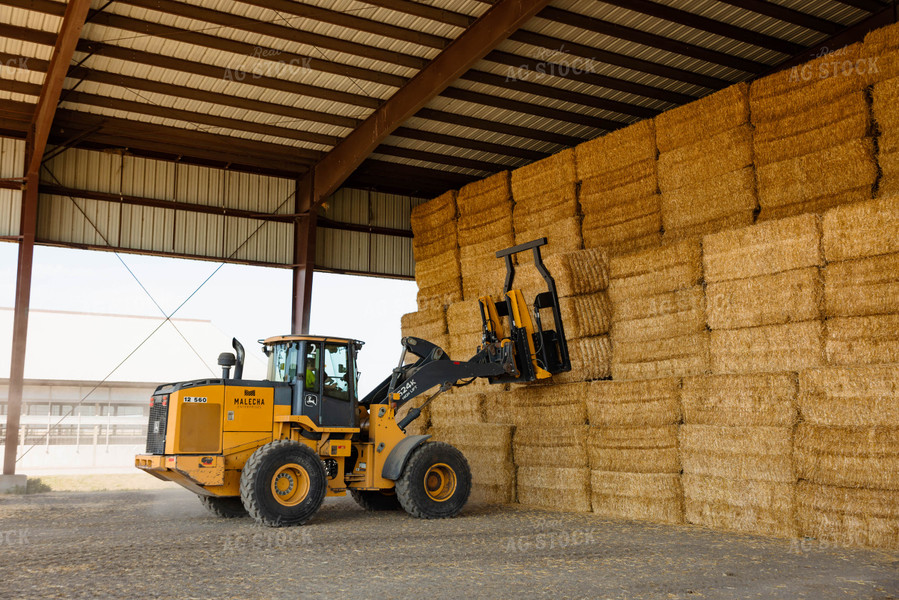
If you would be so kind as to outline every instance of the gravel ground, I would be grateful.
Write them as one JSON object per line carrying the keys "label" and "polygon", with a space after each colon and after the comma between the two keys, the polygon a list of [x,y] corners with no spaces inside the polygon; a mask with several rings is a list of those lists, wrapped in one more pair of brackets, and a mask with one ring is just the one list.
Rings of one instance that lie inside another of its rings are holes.
{"label": "gravel ground", "polygon": [[224,520],[209,516],[192,494],[179,488],[130,492],[55,492],[25,496],[0,496],[0,598],[316,598],[320,597],[433,598],[807,598],[817,600],[833,598],[899,598],[899,554],[834,548],[810,540],[803,542],[723,533],[694,528],[649,525],[603,519],[589,515],[548,512],[521,508],[469,505],[459,518],[439,521],[414,520],[403,513],[365,513],[349,499],[329,499],[314,520],[302,528],[260,529],[248,519]]}

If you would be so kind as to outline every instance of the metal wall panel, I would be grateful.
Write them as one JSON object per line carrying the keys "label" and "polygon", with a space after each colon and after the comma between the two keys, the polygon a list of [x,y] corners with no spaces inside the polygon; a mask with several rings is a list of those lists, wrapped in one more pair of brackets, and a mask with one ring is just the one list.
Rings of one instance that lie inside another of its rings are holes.
{"label": "metal wall panel", "polygon": [[[18,190],[6,189],[0,189],[0,236],[17,236],[20,231],[20,223],[22,196],[22,192]],[[15,178],[24,176],[25,150],[25,141],[9,138],[0,138],[0,178]]]}
{"label": "metal wall panel", "polygon": [[170,199],[175,198],[176,169],[180,166],[175,163],[125,155],[122,159],[122,180],[121,194],[158,199]]}
{"label": "metal wall panel", "polygon": [[414,262],[412,254],[412,244],[410,238],[403,238],[381,235],[371,235],[372,271],[379,273],[407,277],[414,276]]}
{"label": "metal wall panel", "polygon": [[169,209],[127,205],[122,205],[121,210],[122,218],[121,222],[120,237],[116,246],[137,250],[146,250],[158,253],[172,252],[174,248],[174,242],[176,211]]}
{"label": "metal wall panel", "polygon": [[43,181],[76,189],[82,189],[106,193],[121,193],[122,185],[122,157],[120,153],[105,152],[77,149],[68,149],[45,163],[41,176]]}
{"label": "metal wall panel", "polygon": [[18,190],[0,189],[0,236],[17,236],[20,232],[20,227],[22,192]]}
{"label": "metal wall panel", "polygon": [[120,212],[121,205],[114,203],[82,199],[73,199],[67,196],[40,194],[38,208],[37,239],[77,245],[104,246],[114,245],[119,238]]}

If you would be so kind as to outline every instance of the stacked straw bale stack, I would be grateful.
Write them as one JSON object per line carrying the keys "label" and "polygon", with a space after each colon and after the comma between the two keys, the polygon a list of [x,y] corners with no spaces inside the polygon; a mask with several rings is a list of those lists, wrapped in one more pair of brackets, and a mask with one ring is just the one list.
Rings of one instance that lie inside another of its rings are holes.
{"label": "stacked straw bale stack", "polygon": [[586,407],[590,424],[588,441],[593,512],[599,515],[664,523],[683,523],[683,502],[677,442],[680,417],[679,396],[680,380],[676,378],[621,382],[598,381],[591,384]]}
{"label": "stacked straw bale stack", "polygon": [[582,233],[585,248],[604,247],[613,255],[660,246],[662,221],[657,169],[657,153],[654,121],[648,119],[576,146],[577,175],[580,183],[579,201],[583,214]]}
{"label": "stacked straw bale stack", "polygon": [[823,338],[823,284],[819,269],[824,263],[821,247],[821,226],[818,216],[809,214],[768,222],[737,230],[726,231],[707,236],[703,239],[708,323],[711,330],[711,365],[714,373],[755,373],[791,371],[824,365]]}
{"label": "stacked straw bale stack", "polygon": [[881,177],[878,183],[878,196],[887,196],[899,193],[899,25],[895,24],[868,33],[865,38],[862,56],[859,60],[858,67],[862,71],[868,85],[873,85],[873,113],[878,132],[878,153],[877,160],[881,173]]}
{"label": "stacked straw bale stack", "polygon": [[505,274],[504,261],[496,258],[495,252],[514,245],[510,175],[507,170],[485,179],[466,185],[459,191],[457,200],[459,213],[458,230],[462,284],[462,295],[465,300],[475,299],[486,293],[497,295],[502,291]]}
{"label": "stacked straw bale stack", "polygon": [[725,375],[684,378],[681,396],[685,424],[681,427],[680,443],[686,516],[688,522],[714,528],[788,537],[796,534],[794,504],[796,478],[792,468],[791,437],[797,414],[796,404],[797,384],[795,373],[776,374]]}
{"label": "stacked straw bale stack", "polygon": [[753,82],[750,93],[750,105],[755,132],[755,155],[761,211],[758,219],[773,219],[808,212],[819,212],[836,205],[870,198],[877,175],[870,113],[864,91],[865,81],[856,65],[861,57],[861,44],[855,44],[792,69],[788,69]]}
{"label": "stacked straw bale stack", "polygon": [[[560,310],[572,365],[571,371],[554,376],[552,382],[565,383],[607,378],[611,375],[611,343],[608,335],[611,325],[611,305],[606,291],[609,284],[608,257],[604,249],[592,249],[552,255],[544,263],[555,281],[560,303]],[[521,264],[516,270],[516,279],[512,286],[521,288],[527,302],[532,305],[537,294],[547,290],[546,283],[532,264]],[[551,310],[541,310],[541,317],[544,329],[556,329]]]}
{"label": "stacked straw bale stack", "polygon": [[749,89],[747,84],[737,84],[687,105],[666,111],[655,118],[658,149],[658,176],[661,199],[664,240],[676,241],[688,237],[751,224],[758,204],[752,154],[752,132],[749,120]]}
{"label": "stacked straw bale stack", "polygon": [[[511,419],[517,428],[514,454],[517,471],[517,496],[520,504],[558,510],[590,512],[590,471],[587,465],[586,438],[586,399],[589,383],[571,383],[555,385],[516,386],[508,395],[512,398]],[[567,460],[559,460],[559,451]]]}
{"label": "stacked straw bale stack", "polygon": [[705,324],[704,294],[701,286],[702,268],[700,242],[694,238],[664,247],[616,257],[610,259],[610,275],[609,296],[613,306],[612,339],[612,373],[614,380],[649,379],[700,374],[708,369],[708,334]]}
{"label": "stacked straw bale stack", "polygon": [[[446,350],[448,342],[446,311],[439,305],[432,303],[416,312],[406,314],[401,317],[401,337],[415,337],[427,340]],[[410,356],[406,361],[415,362],[416,357]]]}
{"label": "stacked straw bale stack", "polygon": [[828,265],[825,270],[826,351],[829,365],[890,363],[899,362],[899,195],[835,208],[825,213],[823,246]]}
{"label": "stacked straw bale stack", "polygon": [[415,268],[415,276],[419,289],[417,306],[421,309],[441,307],[461,299],[462,288],[456,220],[457,215],[456,192],[450,191],[434,199],[414,207],[411,214],[411,222],[413,233],[413,252],[416,263]]}
{"label": "stacked straw bale stack", "polygon": [[[511,174],[511,187],[514,204],[513,221],[516,244],[522,244],[545,236],[549,242],[541,250],[544,258],[559,253],[582,249],[581,228],[581,218],[579,213],[574,149],[569,149],[515,170]],[[532,252],[518,254],[518,262],[531,262],[533,258]]]}
{"label": "stacked straw bale stack", "polygon": [[876,365],[851,367],[832,367],[805,371],[800,374],[799,406],[802,420],[795,434],[794,455],[800,482],[797,510],[800,534],[846,545],[858,545],[899,549],[899,365]]}
{"label": "stacked straw bale stack", "polygon": [[450,443],[465,455],[472,472],[472,490],[471,497],[475,502],[498,503],[510,503],[515,501],[515,469],[512,459],[512,443],[513,427],[509,425],[493,424],[470,424],[435,426],[433,430],[433,439]]}

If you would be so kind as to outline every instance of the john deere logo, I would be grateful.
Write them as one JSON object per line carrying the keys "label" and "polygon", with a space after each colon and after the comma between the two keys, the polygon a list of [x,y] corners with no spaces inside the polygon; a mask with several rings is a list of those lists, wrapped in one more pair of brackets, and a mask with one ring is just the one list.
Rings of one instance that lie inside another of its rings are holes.
{"label": "john deere logo", "polygon": [[307,394],[304,399],[304,404],[309,407],[312,407],[317,405],[317,398],[315,395],[311,394]]}

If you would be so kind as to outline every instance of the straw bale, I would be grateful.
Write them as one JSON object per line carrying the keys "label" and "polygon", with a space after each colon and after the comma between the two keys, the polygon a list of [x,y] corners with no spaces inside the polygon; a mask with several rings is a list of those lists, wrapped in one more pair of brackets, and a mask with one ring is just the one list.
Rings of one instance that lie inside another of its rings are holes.
{"label": "straw bale", "polygon": [[480,306],[478,300],[466,300],[449,305],[446,310],[446,320],[448,327],[448,331],[453,334],[476,333],[482,332],[482,324]]}
{"label": "straw bale", "polygon": [[587,512],[591,511],[590,494],[590,473],[588,468],[576,468],[533,466],[518,467],[517,476],[517,496],[520,504],[562,511]]}
{"label": "straw bale", "polygon": [[460,247],[460,261],[463,278],[475,272],[480,272],[486,269],[493,269],[504,268],[504,260],[496,258],[496,252],[514,245],[514,236],[511,231],[507,233],[478,243],[465,245]]}
{"label": "straw bale", "polygon": [[[501,299],[506,275],[506,271],[505,266],[501,263],[497,263],[495,267],[492,263],[486,263],[485,268],[480,271],[469,271],[467,274],[463,271],[462,292],[465,300],[469,300],[477,299],[488,294],[496,300]],[[462,301],[461,297],[456,301]]]}
{"label": "straw bale", "polygon": [[512,422],[517,426],[524,426],[528,425],[555,428],[584,425],[587,421],[586,410],[586,399],[589,392],[589,383],[569,383],[567,384],[551,384],[515,386],[510,393],[510,411]]}
{"label": "straw bale", "polygon": [[572,147],[514,170],[511,173],[511,190],[516,202],[520,199],[539,197],[556,188],[561,184],[575,182],[577,178],[575,160],[575,152]]}
{"label": "straw bale", "polygon": [[799,374],[799,408],[804,422],[815,425],[856,427],[893,426],[899,425],[899,365],[835,367],[807,370]]}
{"label": "straw bale", "polygon": [[870,112],[863,91],[858,91],[834,99],[822,106],[817,106],[808,110],[795,113],[774,121],[762,121],[756,125],[753,137],[754,162],[758,166],[765,165],[812,153],[822,148],[837,146],[854,139],[859,139],[869,135],[871,124]]}
{"label": "straw bale", "polygon": [[703,238],[703,264],[706,282],[712,282],[747,278],[807,267],[824,265],[824,257],[821,251],[821,227],[819,218],[814,215],[804,215],[795,217],[763,223],[741,229],[717,233]]}
{"label": "straw bale", "polygon": [[428,287],[446,281],[458,279],[461,275],[459,259],[459,251],[456,249],[415,263],[415,275],[416,281],[420,287]]}
{"label": "straw bale", "polygon": [[665,378],[660,379],[629,381],[594,381],[588,389],[587,408],[589,423],[595,427],[638,426],[661,426],[677,423],[680,419],[680,406],[678,400],[680,378]]}
{"label": "straw bale", "polygon": [[[615,335],[613,347],[613,358],[616,363],[638,363],[660,361],[688,356],[707,355],[708,351],[708,332],[700,332],[681,336],[659,339],[649,339],[636,341],[620,340]],[[677,376],[682,374],[671,374]]]}
{"label": "straw bale", "polygon": [[458,214],[461,219],[475,214],[485,206],[490,206],[511,203],[510,171],[502,171],[492,176],[467,184],[458,191],[457,200]]}
{"label": "straw bale", "polygon": [[678,453],[678,425],[667,425],[660,427],[590,427],[589,444],[589,461],[593,470],[638,473],[680,473],[681,468]]}
{"label": "straw bale", "polygon": [[819,485],[808,482],[800,482],[797,488],[797,519],[801,536],[845,546],[859,546],[886,549],[899,549],[899,491],[889,490],[860,489]]}
{"label": "straw bale", "polygon": [[575,148],[577,175],[578,180],[586,180],[598,176],[627,170],[640,161],[655,161],[657,153],[655,139],[655,125],[653,119],[647,119],[624,128],[612,132],[579,145]]}
{"label": "straw bale", "polygon": [[[605,291],[592,294],[560,298],[560,311],[565,330],[566,337],[570,340],[598,336],[608,333],[611,323],[612,308]],[[547,321],[546,328],[555,329],[551,311],[543,311],[549,313],[550,317]]]}
{"label": "straw bale", "polygon": [[486,219],[479,219],[468,225],[463,225],[460,223],[458,230],[458,237],[460,248],[463,248],[481,243],[488,242],[496,237],[509,236],[513,230],[513,223],[511,210],[505,211],[496,211],[497,214],[485,214]]}
{"label": "straw bale", "polygon": [[610,174],[602,174],[585,180],[581,183],[579,193],[579,201],[585,213],[592,212],[598,212],[607,208],[626,204],[635,199],[658,193],[657,163],[655,159],[649,159],[629,166],[624,170]]}
{"label": "straw bale", "polygon": [[681,289],[696,285],[701,282],[702,274],[701,248],[698,240],[687,240],[667,247],[646,250],[623,256],[614,257],[609,261],[610,278],[609,295],[613,303],[623,302],[632,298]]}
{"label": "straw bale", "polygon": [[822,317],[824,301],[824,283],[820,271],[816,266],[745,279],[709,283],[706,290],[707,300],[708,325],[712,329],[735,329],[818,319]]}
{"label": "straw bale", "polygon": [[743,209],[732,214],[710,220],[665,231],[662,237],[662,245],[668,245],[692,238],[700,237],[726,230],[737,229],[752,225],[755,221],[755,209]]}
{"label": "straw bale", "polygon": [[412,208],[410,220],[413,232],[416,236],[427,231],[443,228],[446,224],[452,224],[457,215],[456,197],[457,199],[457,191],[449,191],[435,198]]}
{"label": "straw bale", "polygon": [[792,450],[792,427],[725,427],[705,425],[682,425],[680,429],[679,439],[680,457],[684,473],[736,479],[745,479],[778,482],[795,482],[791,456]]}
{"label": "straw bale", "polygon": [[482,342],[482,334],[479,332],[471,332],[473,333],[453,334],[448,335],[448,347],[446,349],[450,358],[458,361],[467,360],[474,356],[478,351],[478,349]]}
{"label": "straw bale", "polygon": [[611,257],[637,252],[648,249],[660,247],[662,238],[661,225],[661,212],[650,215],[616,225],[606,226],[597,225],[592,217],[586,216],[582,224],[582,235],[585,248],[605,248]]}
{"label": "straw bale", "polygon": [[463,387],[441,395],[429,404],[432,427],[439,428],[449,425],[479,423],[484,422],[483,406],[484,400],[484,395],[475,391],[474,392],[464,391]]}
{"label": "straw bale", "polygon": [[865,185],[811,200],[782,206],[773,206],[762,207],[756,219],[759,222],[790,217],[796,215],[812,213],[821,213],[836,206],[858,203],[872,199],[872,186],[866,183]]}
{"label": "straw bale", "polygon": [[462,282],[461,278],[457,278],[420,288],[417,294],[417,305],[420,310],[424,310],[436,307],[444,307],[448,305],[462,300]]}
{"label": "straw bale", "polygon": [[823,323],[819,321],[805,321],[801,322],[730,330],[715,330],[711,332],[711,368],[714,373],[756,373],[794,371],[824,365],[824,330]]}
{"label": "straw bale", "polygon": [[578,216],[578,199],[576,183],[570,183],[552,190],[541,196],[515,203],[512,211],[513,221],[513,227],[516,232],[530,230],[550,225],[558,220]]}
{"label": "straw bale", "polygon": [[441,309],[430,308],[428,309],[406,314],[401,317],[401,328],[404,337],[410,335],[427,339],[431,336],[441,335],[446,333],[446,313]]}
{"label": "straw bale", "polygon": [[705,331],[705,294],[701,285],[617,303],[614,306],[614,321],[612,329],[612,335],[615,342],[650,341],[682,336]]}
{"label": "straw bale", "polygon": [[663,473],[628,473],[593,470],[591,474],[591,493],[593,513],[604,516],[673,524],[683,523],[683,496],[679,475]]}
{"label": "straw bale", "polygon": [[490,504],[508,504],[516,502],[516,492],[515,475],[513,471],[508,485],[495,485],[485,484],[473,481],[471,492],[469,499],[469,504],[475,504],[479,503]]}
{"label": "straw bale", "polygon": [[680,397],[684,413],[684,422],[691,425],[708,425],[738,427],[754,426],[787,427],[794,425],[797,419],[796,397],[798,384],[794,373],[778,374],[719,375],[713,376],[687,377],[683,381]]}
{"label": "straw bale", "polygon": [[862,56],[868,59],[864,74],[866,81],[870,84],[899,76],[899,48],[897,32],[898,27],[894,24],[874,30],[868,33],[865,38],[862,50]]}
{"label": "straw bale", "polygon": [[793,453],[798,477],[821,484],[850,487],[861,487],[899,490],[899,427],[869,427],[865,428],[831,427],[800,423],[796,429]]}
{"label": "straw bale", "polygon": [[823,246],[825,255],[828,261],[840,261],[877,255],[899,252],[899,197],[889,197],[835,208],[826,212],[823,221]]}
{"label": "straw bale", "polygon": [[878,161],[882,175],[879,183],[877,197],[879,198],[894,197],[899,195],[899,151],[895,152],[885,153],[881,151],[878,157]]}
{"label": "straw bale", "polygon": [[714,227],[733,227],[752,222],[749,217],[758,206],[755,171],[752,167],[745,167],[711,179],[699,181],[694,184],[671,190],[663,190],[661,196],[661,208],[663,224],[666,231],[686,230],[688,235],[691,227],[699,234],[703,229],[696,227],[709,222],[718,222]]}
{"label": "straw bale", "polygon": [[[608,254],[602,249],[590,249],[552,255],[544,259],[544,264],[554,280],[559,298],[593,294],[607,289],[609,282]],[[527,297],[539,292],[546,291],[546,283],[532,264],[523,265],[516,269],[516,278],[512,286],[523,290]]]}
{"label": "straw bale", "polygon": [[435,439],[445,441],[464,451],[478,451],[482,457],[491,459],[495,462],[507,462],[512,460],[512,444],[513,428],[509,425],[482,423],[442,426],[435,426],[433,433]]}
{"label": "straw bale", "polygon": [[880,314],[899,313],[899,253],[895,253],[827,264],[823,272],[824,284],[825,314],[829,316],[863,316]]}
{"label": "straw bale", "polygon": [[[430,427],[430,405],[423,407],[418,418],[413,421],[406,427],[405,431],[407,435],[424,435]],[[420,396],[405,404],[398,409],[395,416],[397,423],[407,416],[408,412],[414,407],[419,408],[426,398]]]}
{"label": "straw bale", "polygon": [[750,88],[749,103],[754,123],[775,120],[825,104],[834,99],[863,89],[866,83],[857,66],[857,62],[861,55],[861,44],[854,44],[791,69],[787,69],[754,81]]}
{"label": "straw bale", "polygon": [[[583,244],[581,232],[581,217],[578,216],[559,220],[536,228],[517,232],[515,238],[516,244],[526,243],[543,237],[547,238],[547,244],[541,247],[541,257],[548,257],[556,254],[573,252],[583,249]],[[533,252],[517,254],[519,262],[524,264],[533,262]]]}
{"label": "straw bale", "polygon": [[659,150],[663,153],[688,145],[749,122],[749,84],[740,83],[683,106],[668,110],[655,117],[657,144]]}
{"label": "straw bale", "polygon": [[[874,117],[879,127],[881,135],[893,134],[886,145],[892,150],[896,149],[895,129],[899,124],[899,110],[896,105],[899,100],[899,76],[874,85],[873,91],[872,106]],[[881,150],[886,146],[881,142]]]}
{"label": "straw bale", "polygon": [[747,123],[671,151],[661,153],[658,160],[658,183],[662,192],[673,190],[688,186],[694,186],[698,183],[714,177],[719,177],[736,170],[753,165],[752,146],[752,127]]}
{"label": "straw bale", "polygon": [[514,461],[517,466],[551,466],[584,467],[588,466],[587,438],[589,427],[585,425],[556,428],[548,428],[536,425],[516,427],[512,444]]}
{"label": "straw bale", "polygon": [[827,360],[830,365],[877,364],[899,362],[899,314],[832,318],[826,321],[826,340],[825,345]]}
{"label": "straw bale", "polygon": [[783,537],[795,537],[797,531],[794,506],[796,486],[792,483],[749,480],[737,480],[719,477],[683,474],[683,483],[686,521],[712,528]]}
{"label": "straw bale", "polygon": [[569,356],[571,364],[571,371],[555,375],[551,378],[554,383],[574,383],[609,378],[612,373],[612,345],[607,335],[575,339],[568,341]]}
{"label": "straw bale", "polygon": [[492,423],[510,424],[513,422],[511,412],[512,393],[508,389],[508,384],[492,384],[482,392],[484,397],[482,405],[482,410],[485,422]]}
{"label": "straw bale", "polygon": [[[866,190],[869,198],[877,176],[877,167],[874,155],[873,139],[869,138],[851,140],[841,145],[821,149],[813,153],[786,160],[757,167],[758,194],[759,204],[763,211],[778,210],[782,213],[792,210],[796,212],[820,211],[853,199]],[[759,217],[770,218],[770,214]]]}
{"label": "straw bale", "polygon": [[654,347],[651,342],[641,342],[629,345],[626,351],[638,356],[641,351],[648,355],[630,362],[620,359],[616,355],[623,344],[613,344],[612,375],[614,379],[621,380],[652,379],[670,377],[681,377],[706,373],[709,369],[708,334],[704,333],[664,340]]}

